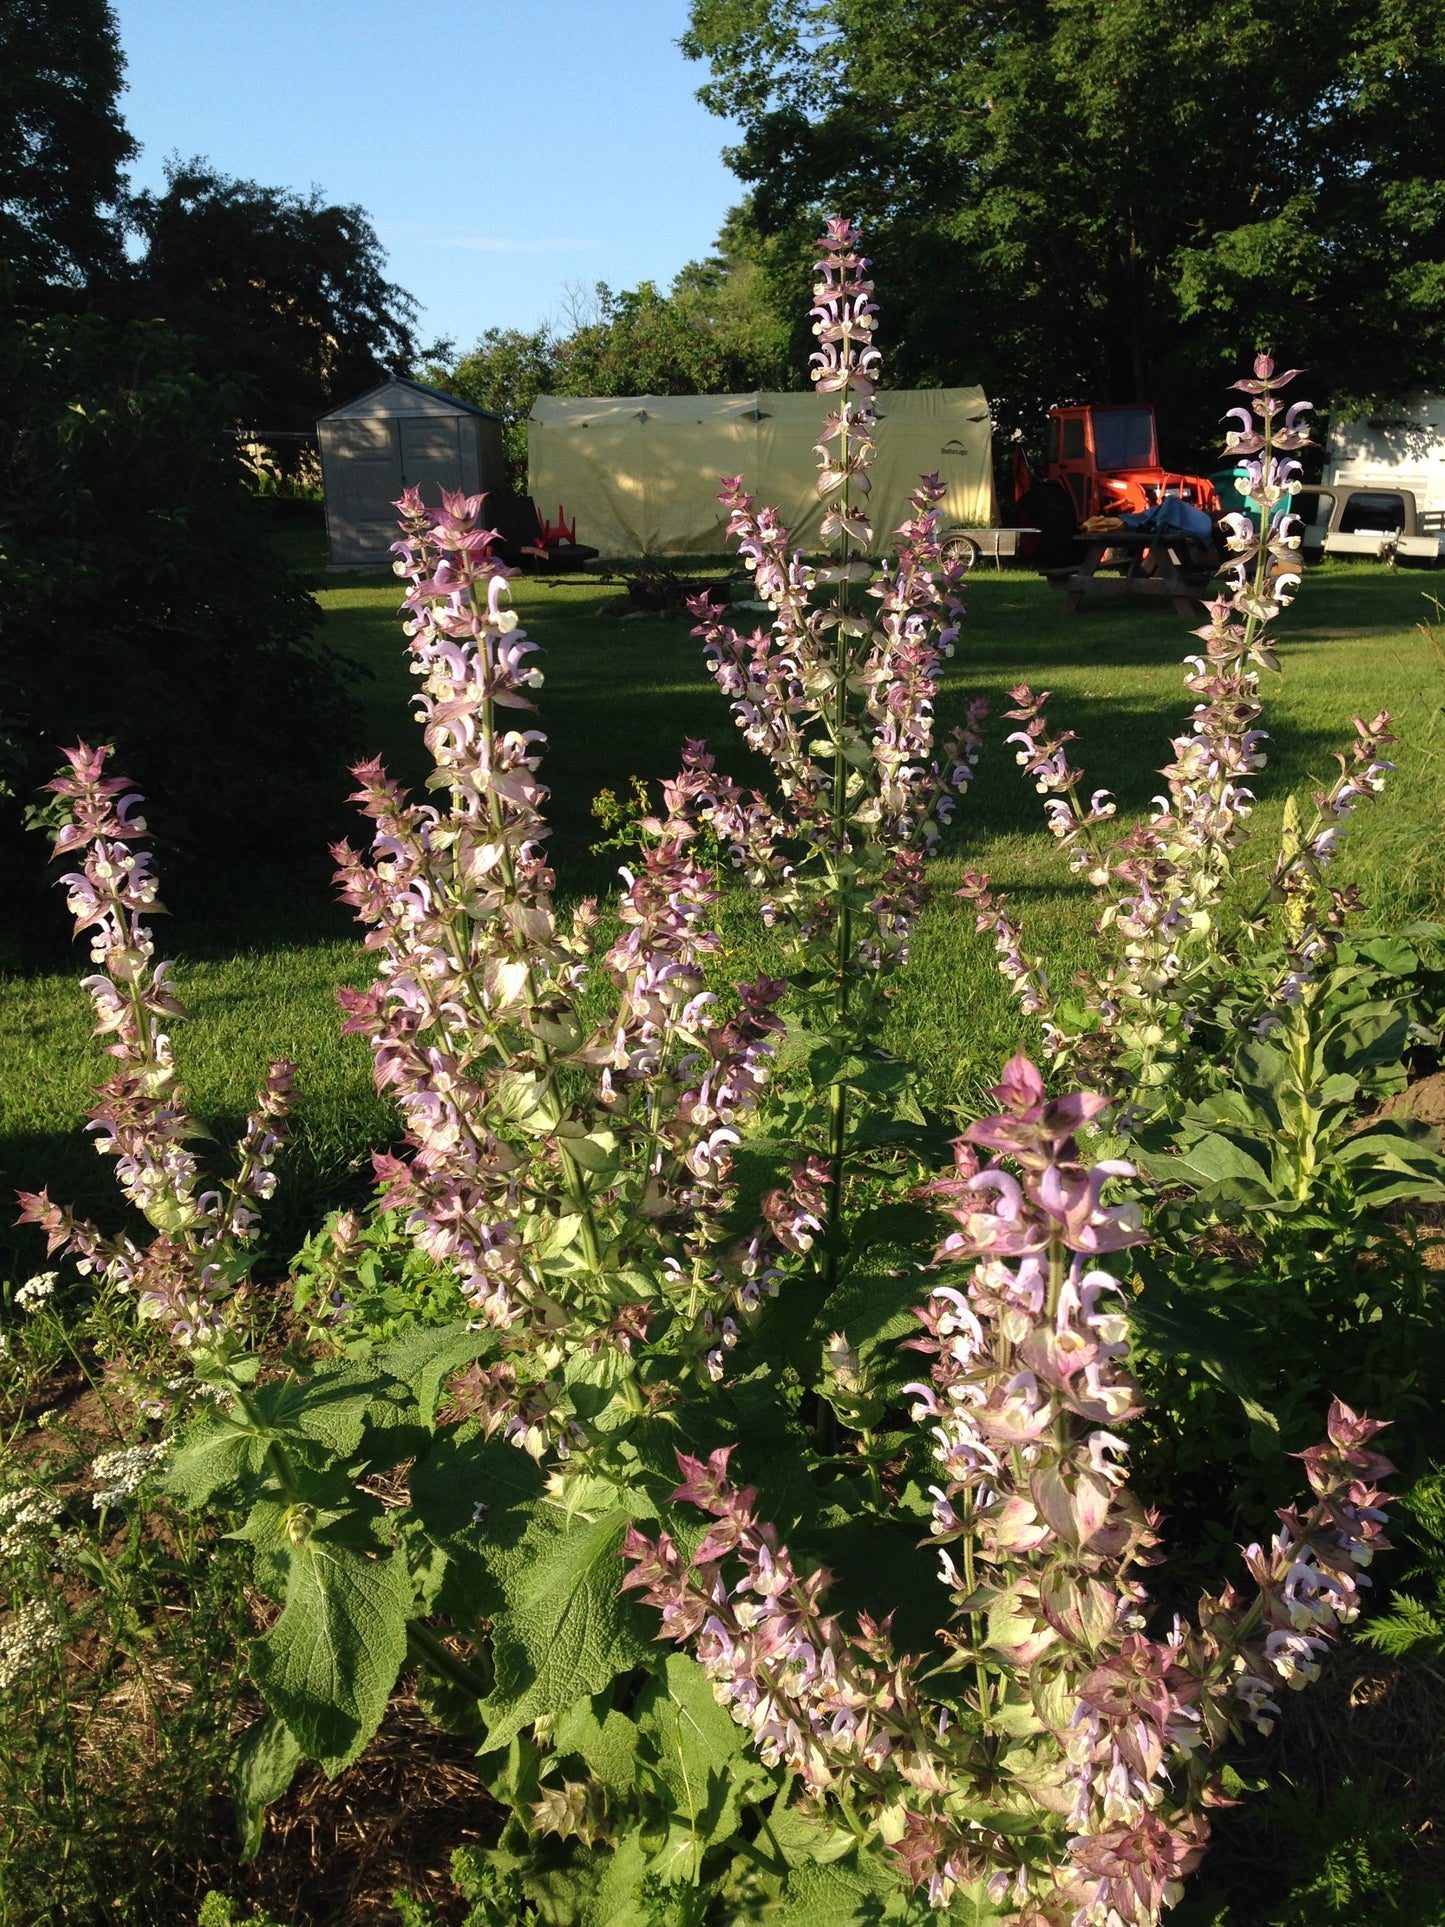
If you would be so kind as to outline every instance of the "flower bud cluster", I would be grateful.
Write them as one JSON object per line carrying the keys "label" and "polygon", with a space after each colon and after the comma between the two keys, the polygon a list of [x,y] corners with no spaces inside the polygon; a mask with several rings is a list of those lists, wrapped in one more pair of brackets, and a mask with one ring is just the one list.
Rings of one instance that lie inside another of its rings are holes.
{"label": "flower bud cluster", "polygon": [[1347,917],[1361,906],[1356,887],[1329,888],[1323,874],[1338,851],[1349,818],[1359,804],[1378,797],[1395,765],[1381,753],[1394,739],[1389,712],[1381,711],[1370,721],[1354,717],[1355,739],[1348,752],[1335,752],[1341,773],[1327,789],[1313,793],[1314,820],[1306,827],[1291,798],[1270,890],[1270,900],[1284,904],[1287,967],[1273,994],[1273,1005],[1255,1026],[1262,1035],[1281,1026],[1280,1009],[1303,1003],[1316,977],[1330,966]]}
{"label": "flower bud cluster", "polygon": [[836,559],[804,558],[775,510],[757,506],[739,477],[726,481],[721,498],[730,513],[729,530],[774,622],[744,635],[702,598],[693,603],[709,666],[749,746],[772,763],[776,801],[720,775],[701,744],[690,745],[684,771],[687,799],[698,819],[709,823],[760,899],[764,920],[784,935],[798,984],[815,978],[836,1003],[838,983],[860,981],[869,997],[879,994],[881,973],[906,958],[914,922],[927,897],[921,862],[971,780],[987,704],[971,703],[966,720],[940,747],[933,718],[942,663],[952,655],[959,630],[963,565],[941,556],[939,507],[945,491],[937,476],[924,477],[896,534],[894,559],[878,565],[869,556],[876,535],[867,510],[876,421],[873,404],[880,365],[872,287],[853,224],[834,219],[821,239],[814,298],[812,376],[819,394],[837,398],[820,437],[818,494],[827,504],[820,534],[837,545]]}
{"label": "flower bud cluster", "polygon": [[1321,1659],[1331,1635],[1359,1617],[1361,1589],[1370,1585],[1365,1573],[1377,1553],[1387,1550],[1385,1496],[1378,1483],[1395,1470],[1391,1462],[1368,1445],[1384,1426],[1335,1401],[1329,1417],[1327,1441],[1300,1454],[1316,1502],[1303,1516],[1295,1506],[1279,1511],[1280,1528],[1266,1547],[1256,1543],[1245,1549],[1245,1562],[1259,1590],[1254,1637],[1239,1649],[1239,1669],[1232,1688],[1254,1724],[1267,1734],[1279,1712],[1269,1695],[1280,1683],[1296,1690],[1318,1678]]}
{"label": "flower bud cluster", "polygon": [[[1227,972],[1241,940],[1259,928],[1258,916],[1226,932],[1222,906],[1234,855],[1246,838],[1255,796],[1249,782],[1266,764],[1259,671],[1280,668],[1268,631],[1301,583],[1301,524],[1283,506],[1300,476],[1296,452],[1307,445],[1308,402],[1286,407],[1278,396],[1299,371],[1276,373],[1270,356],[1258,356],[1252,374],[1233,385],[1251,399],[1229,413],[1228,451],[1239,459],[1240,489],[1254,511],[1221,518],[1229,560],[1226,589],[1205,605],[1210,621],[1197,631],[1205,652],[1187,659],[1186,685],[1196,698],[1190,730],[1173,741],[1173,760],[1162,769],[1167,785],[1150,818],[1107,847],[1099,833],[1116,808],[1107,790],[1083,800],[1083,773],[1067,759],[1073,733],[1052,731],[1045,714],[1048,692],[1014,689],[1017,758],[1044,798],[1050,830],[1101,898],[1096,929],[1112,936],[1118,955],[1097,980],[1079,985],[1084,1022],[1063,1012],[1041,967],[1023,951],[1019,930],[986,878],[971,876],[960,893],[976,908],[979,930],[993,936],[1001,970],[1029,1013],[1043,1017],[1048,1047],[1113,1087],[1159,1084],[1188,1035],[1196,1012]],[[1315,796],[1316,823],[1282,852],[1269,896],[1289,905],[1290,964],[1275,1001],[1297,1001],[1310,977],[1329,957],[1353,894],[1322,891],[1321,874],[1337,851],[1345,819],[1358,800],[1378,793],[1391,766],[1378,753],[1391,737],[1385,714],[1357,725],[1357,742],[1337,784]]]}
{"label": "flower bud cluster", "polygon": [[629,1526],[621,1550],[633,1567],[623,1583],[661,1613],[663,1637],[691,1646],[721,1705],[749,1732],[764,1763],[796,1773],[814,1797],[834,1791],[882,1816],[883,1836],[937,1905],[945,1905],[955,1886],[977,1878],[990,1856],[1009,1849],[982,1821],[965,1827],[948,1824],[943,1797],[968,1757],[970,1738],[918,1695],[912,1661],[895,1653],[888,1629],[864,1615],[851,1636],[821,1606],[831,1577],[822,1567],[802,1577],[772,1526],[756,1521],[754,1489],[733,1487],[727,1475],[731,1448],[720,1448],[705,1462],[678,1452],[683,1481],[671,1497],[700,1507],[713,1521],[702,1541],[688,1556],[664,1530],[655,1543]]}
{"label": "flower bud cluster", "polygon": [[211,1339],[225,1327],[221,1306],[248,1274],[259,1206],[275,1192],[275,1164],[296,1099],[293,1065],[283,1059],[273,1063],[237,1149],[235,1177],[209,1188],[190,1144],[204,1134],[185,1109],[168,1030],[187,1015],[172,991],[170,963],[152,964],[154,946],[147,919],[161,910],[150,851],[136,847],[147,832],[139,797],[124,778],[105,774],[110,750],[82,745],[65,753],[71,771],[47,786],[67,803],[69,819],[55,837],[57,855],[85,851],[81,870],[62,879],[78,932],[90,930],[92,957],[105,971],[85,979],[96,1015],[96,1032],[120,1067],[98,1090],[99,1103],[89,1113],[99,1152],[113,1158],[120,1189],[157,1233],[143,1250],[126,1234],[111,1239],[41,1193],[21,1194],[22,1220],[44,1228],[49,1252],[70,1250],[82,1272],[98,1271],[136,1295],[142,1315],[164,1320],[179,1345]]}
{"label": "flower bud cluster", "polygon": [[[464,1393],[484,1420],[537,1454],[574,1437],[564,1385],[567,1359],[605,1346],[630,1356],[633,1342],[670,1324],[691,1361],[711,1379],[778,1272],[760,1238],[730,1244],[722,1224],[733,1198],[733,1148],[768,1082],[782,983],[740,985],[738,1014],[724,1019],[704,973],[720,947],[712,922],[718,890],[696,855],[696,826],[683,809],[688,778],[664,786],[664,814],[643,819],[641,859],[623,875],[616,940],[596,957],[597,906],[587,901],[564,923],[555,910],[538,731],[507,726],[541,685],[534,647],[506,602],[508,572],[493,556],[480,498],[448,493],[435,511],[410,489],[399,502],[404,538],[395,546],[424,736],[435,763],[428,804],[412,803],[374,762],[358,768],[360,806],[375,826],[369,856],[338,846],[340,891],[364,924],[379,976],[370,990],[341,993],[349,1029],[367,1037],[377,1084],[398,1102],[409,1152],[374,1160],[390,1206],[403,1210],[418,1246],[454,1272],[471,1307],[496,1331],[500,1354]],[[602,1017],[583,1016],[582,991],[599,965],[612,989]]]}
{"label": "flower bud cluster", "polygon": [[[1354,1616],[1369,1559],[1386,1545],[1380,1479],[1392,1468],[1368,1446],[1380,1425],[1333,1404],[1326,1443],[1302,1454],[1315,1503],[1283,1511],[1273,1543],[1244,1552],[1259,1595],[1246,1605],[1231,1588],[1201,1600],[1197,1621],[1154,1632],[1140,1571],[1156,1561],[1157,1521],[1127,1489],[1127,1443],[1117,1430],[1140,1412],[1118,1282],[1099,1261],[1142,1240],[1137,1206],[1105,1202],[1109,1181],[1133,1175],[1122,1161],[1083,1165],[1076,1134],[1107,1107],[1091,1092],[1049,1100],[1037,1069],[1020,1055],[995,1089],[1001,1114],[974,1124],[955,1147],[955,1171],[925,1188],[953,1222],[934,1260],[948,1272],[919,1311],[930,1376],[908,1388],[936,1469],[931,1530],[954,1615],[940,1633],[946,1659],[899,1656],[885,1627],[865,1617],[851,1634],[825,1609],[826,1573],[800,1574],[791,1552],[755,1513],[755,1493],[729,1482],[727,1450],[705,1462],[679,1457],[685,1478],[673,1497],[703,1509],[712,1523],[689,1558],[666,1531],[654,1543],[632,1528],[623,1548],[634,1569],[626,1581],[662,1613],[662,1636],[690,1645],[731,1715],[750,1731],[765,1761],[796,1771],[810,1795],[865,1812],[911,1882],[942,1907],[960,1886],[989,1897],[1015,1927],[1153,1927],[1207,1847],[1209,1808],[1226,1800],[1214,1762],[1249,1723],[1268,1728],[1276,1686],[1314,1677],[1325,1642]],[[945,1710],[924,1685],[953,1671],[969,1679],[964,1709]],[[834,1377],[854,1370],[842,1336],[828,1344]]]}

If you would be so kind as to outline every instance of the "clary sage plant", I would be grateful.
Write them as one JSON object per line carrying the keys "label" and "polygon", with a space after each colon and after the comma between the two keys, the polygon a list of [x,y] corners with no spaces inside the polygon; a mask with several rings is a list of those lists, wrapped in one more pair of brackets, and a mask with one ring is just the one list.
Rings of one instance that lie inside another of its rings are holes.
{"label": "clary sage plant", "polygon": [[1197,699],[1188,732],[1175,739],[1153,815],[1109,844],[1102,833],[1117,809],[1110,791],[1099,789],[1084,802],[1084,773],[1068,760],[1074,733],[1052,729],[1045,710],[1050,696],[1022,685],[1013,691],[1016,758],[1045,801],[1046,820],[1073,870],[1099,892],[1098,935],[1113,956],[1097,981],[1056,993],[1040,960],[1024,952],[1020,929],[986,878],[970,872],[962,894],[977,907],[979,928],[994,936],[1000,967],[1026,1014],[1041,1019],[1050,1052],[1119,1090],[1134,1087],[1147,1116],[1150,1094],[1171,1078],[1196,1022],[1271,933],[1270,906],[1283,905],[1285,947],[1265,996],[1265,1030],[1306,999],[1358,901],[1357,892],[1329,889],[1324,879],[1353,810],[1380,792],[1393,766],[1382,753],[1393,740],[1388,713],[1355,722],[1355,739],[1334,783],[1314,794],[1308,824],[1293,800],[1264,901],[1241,913],[1227,902],[1234,860],[1247,840],[1255,797],[1249,781],[1266,767],[1260,672],[1278,673],[1280,664],[1269,630],[1300,585],[1302,522],[1287,506],[1301,475],[1298,452],[1308,445],[1308,401],[1286,406],[1279,397],[1300,371],[1277,372],[1269,354],[1259,355],[1252,374],[1234,384],[1250,401],[1231,410],[1226,452],[1237,459],[1238,488],[1251,509],[1222,518],[1230,564],[1228,588],[1207,605],[1208,622],[1196,631],[1205,651],[1187,661],[1186,686]]}
{"label": "clary sage plant", "polygon": [[[404,496],[398,558],[421,724],[434,765],[426,801],[411,800],[373,763],[356,771],[371,844],[336,856],[378,974],[341,1000],[402,1120],[403,1148],[377,1158],[378,1212],[459,1295],[465,1314],[374,1333],[345,1297],[283,1354],[258,1349],[253,1239],[293,1090],[276,1065],[226,1181],[200,1175],[169,1041],[182,1014],[148,932],[156,895],[137,805],[100,750],[77,749],[61,782],[71,903],[102,973],[89,980],[101,1034],[121,1065],[95,1115],[151,1244],[105,1236],[41,1194],[23,1206],[51,1243],[137,1292],[213,1395],[179,1441],[164,1485],[186,1504],[234,1507],[260,1590],[280,1608],[249,1648],[249,1671],[269,1711],[240,1741],[232,1771],[248,1851],[302,1758],[339,1772],[368,1744],[404,1664],[438,1723],[473,1736],[500,1813],[482,1903],[498,1922],[993,1921],[1019,1927],[1146,1927],[1203,1854],[1229,1743],[1317,1673],[1326,1641],[1353,1619],[1385,1526],[1374,1422],[1335,1402],[1304,1464],[1312,1495],[1243,1553],[1248,1589],[1220,1586],[1188,1621],[1155,1614],[1139,1574],[1159,1558],[1159,1520],[1129,1489],[1131,1298],[1109,1263],[1145,1238],[1131,1164],[1088,1159],[1108,1099],[1082,1091],[1050,1098],[1034,1065],[1016,1056],[941,1177],[923,1152],[943,1135],[878,1042],[882,1009],[927,890],[925,858],[970,777],[983,707],[937,743],[938,676],[959,632],[959,567],[941,559],[937,478],[924,478],[887,562],[868,516],[877,318],[855,229],[836,220],[823,237],[815,298],[825,556],[807,558],[734,479],[722,497],[773,623],[745,635],[698,607],[707,660],[772,783],[749,792],[691,744],[614,905],[559,912],[548,864],[534,665],[475,498]],[[786,978],[728,986],[705,833],[740,866],[786,959]],[[1209,645],[1237,708],[1257,630],[1218,608]],[[742,1151],[774,1166],[756,1211],[740,1203]],[[1054,766],[1035,699],[1023,697],[1028,755]],[[347,1213],[326,1234],[341,1260],[369,1232]]]}

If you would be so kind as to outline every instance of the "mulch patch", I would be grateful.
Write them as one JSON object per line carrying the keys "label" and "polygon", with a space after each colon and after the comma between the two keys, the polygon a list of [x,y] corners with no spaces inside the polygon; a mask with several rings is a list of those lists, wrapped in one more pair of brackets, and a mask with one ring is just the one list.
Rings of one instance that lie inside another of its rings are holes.
{"label": "mulch patch", "polygon": [[[299,1927],[396,1927],[392,1895],[397,1889],[432,1905],[442,1923],[459,1922],[466,1908],[449,1877],[453,1850],[496,1834],[498,1811],[475,1769],[475,1743],[440,1732],[423,1714],[405,1677],[376,1736],[357,1762],[330,1782],[314,1767],[303,1768],[290,1792],[270,1809],[258,1859],[232,1877],[228,1891]],[[218,1835],[235,1837],[229,1806],[218,1805]]]}

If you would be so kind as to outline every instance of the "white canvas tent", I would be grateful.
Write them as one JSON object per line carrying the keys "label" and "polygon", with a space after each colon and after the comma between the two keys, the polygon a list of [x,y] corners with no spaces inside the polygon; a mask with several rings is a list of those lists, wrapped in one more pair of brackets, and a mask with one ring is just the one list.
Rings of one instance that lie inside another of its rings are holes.
{"label": "white canvas tent", "polygon": [[[824,505],[816,495],[816,443],[832,399],[808,394],[760,392],[750,394],[592,399],[540,397],[528,418],[529,492],[544,516],[562,507],[576,522],[576,538],[610,557],[721,553],[727,550],[726,515],[718,501],[719,478],[740,474],[759,503],[777,507],[800,547],[817,547]],[[970,388],[880,391],[876,400],[879,424],[870,511],[881,540],[907,515],[909,495],[922,474],[938,472],[947,488],[941,509],[949,525],[980,526],[994,521],[990,419],[982,389]]]}

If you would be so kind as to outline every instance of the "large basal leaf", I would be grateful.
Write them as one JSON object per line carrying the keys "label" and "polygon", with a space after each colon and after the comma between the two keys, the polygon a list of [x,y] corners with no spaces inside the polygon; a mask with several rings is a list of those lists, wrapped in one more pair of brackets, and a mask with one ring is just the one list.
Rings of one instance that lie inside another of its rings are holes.
{"label": "large basal leaf", "polygon": [[285,1603],[279,1620],[250,1647],[250,1674],[272,1710],[284,1720],[306,1753],[333,1776],[358,1756],[380,1723],[406,1653],[406,1625],[413,1601],[413,1583],[400,1554],[374,1557],[322,1532],[288,1548]]}
{"label": "large basal leaf", "polygon": [[612,1791],[626,1797],[636,1783],[636,1757],[639,1733],[636,1721],[610,1706],[606,1693],[584,1697],[558,1717],[553,1736],[553,1752],[560,1758],[570,1754],[580,1757],[595,1778]]}
{"label": "large basal leaf", "polygon": [[[772,1917],[779,1927],[872,1927],[885,1919],[885,1900],[851,1868],[811,1864],[793,1868],[787,1879],[780,1906]],[[921,1921],[929,1917],[921,1913],[916,1917]]]}
{"label": "large basal leaf", "polygon": [[663,1881],[697,1880],[706,1849],[736,1832],[743,1804],[766,1797],[773,1789],[772,1776],[758,1763],[745,1757],[745,1734],[716,1701],[703,1669],[685,1654],[669,1654],[659,1677],[650,1682],[639,1701],[636,1718],[657,1778],[666,1789],[672,1808],[666,1839],[652,1855],[653,1869]]}
{"label": "large basal leaf", "polygon": [[505,1601],[497,1579],[498,1562],[522,1539],[544,1487],[544,1476],[530,1456],[499,1439],[484,1439],[473,1423],[442,1432],[412,1469],[408,1480],[413,1511],[427,1535],[445,1551],[450,1565],[438,1607],[464,1623],[501,1609]]}
{"label": "large basal leaf", "polygon": [[[870,1255],[866,1268],[850,1271],[826,1301],[814,1326],[815,1333],[843,1332],[855,1346],[862,1347],[915,1334],[919,1328],[913,1311],[925,1301],[931,1281],[919,1273],[917,1251],[888,1247]],[[912,1362],[909,1376],[917,1376],[916,1361]]]}
{"label": "large basal leaf", "polygon": [[637,1627],[635,1607],[618,1591],[626,1570],[616,1552],[629,1515],[619,1508],[596,1522],[561,1528],[540,1514],[513,1548],[488,1554],[506,1601],[493,1626],[497,1687],[482,1709],[488,1727],[487,1752],[508,1744],[517,1732],[540,1715],[560,1712],[582,1697],[599,1692],[620,1673],[657,1654],[657,1649]]}
{"label": "large basal leaf", "polygon": [[1371,1173],[1392,1173],[1411,1180],[1411,1186],[1391,1188],[1389,1196],[1417,1195],[1423,1200],[1435,1200],[1445,1194],[1445,1161],[1435,1148],[1439,1135],[1432,1127],[1409,1120],[1389,1121],[1371,1127],[1352,1137],[1335,1152],[1336,1163],[1349,1168],[1353,1184],[1374,1190]]}
{"label": "large basal leaf", "polygon": [[454,1374],[495,1349],[495,1335],[460,1324],[412,1332],[385,1345],[376,1353],[374,1363],[380,1371],[407,1386],[416,1402],[420,1422],[430,1428],[443,1384]]}
{"label": "large basal leaf", "polygon": [[258,1851],[262,1840],[266,1807],[288,1790],[303,1756],[301,1747],[284,1722],[269,1712],[242,1734],[232,1754],[229,1772],[236,1812],[241,1863],[249,1862]]}
{"label": "large basal leaf", "polygon": [[856,1845],[855,1837],[849,1829],[828,1819],[826,1813],[806,1813],[786,1803],[786,1787],[768,1812],[766,1825],[758,1836],[759,1846],[780,1857],[784,1869],[813,1865],[828,1865],[852,1853]]}
{"label": "large basal leaf", "polygon": [[408,1456],[421,1445],[415,1402],[407,1388],[367,1361],[346,1360],[323,1366],[310,1376],[277,1378],[258,1387],[251,1397],[257,1421],[269,1433],[285,1441],[300,1441],[303,1452],[313,1446],[337,1460],[355,1456],[367,1430],[396,1433],[402,1441],[398,1456]]}
{"label": "large basal leaf", "polygon": [[1329,1070],[1351,1072],[1393,1064],[1401,1058],[1408,1045],[1410,1020],[1408,1011],[1395,1002],[1379,1001],[1353,1007],[1326,1039],[1322,1053]]}
{"label": "large basal leaf", "polygon": [[160,1489],[190,1508],[202,1506],[220,1492],[256,1476],[265,1460],[266,1444],[249,1427],[222,1413],[208,1410],[187,1426],[158,1482]]}
{"label": "large basal leaf", "polygon": [[1268,1190],[1272,1189],[1269,1174],[1257,1160],[1229,1138],[1214,1132],[1202,1136],[1182,1151],[1172,1155],[1142,1154],[1139,1160],[1150,1175],[1165,1186],[1186,1185],[1196,1190],[1228,1183],[1241,1182]]}
{"label": "large basal leaf", "polygon": [[596,1891],[585,1906],[582,1916],[583,1927],[657,1927],[657,1911],[639,1891],[649,1871],[648,1857],[641,1829],[635,1828],[623,1834],[607,1857]]}

